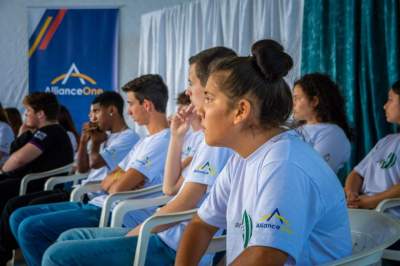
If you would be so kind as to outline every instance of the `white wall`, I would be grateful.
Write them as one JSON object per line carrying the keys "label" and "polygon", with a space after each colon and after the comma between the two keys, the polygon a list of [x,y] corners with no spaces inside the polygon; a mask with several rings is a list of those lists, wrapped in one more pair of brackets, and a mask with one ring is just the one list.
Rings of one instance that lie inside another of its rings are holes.
{"label": "white wall", "polygon": [[186,2],[191,0],[80,0],[0,0],[0,102],[6,107],[16,106],[21,109],[21,104],[22,98],[28,93],[28,59],[27,55],[28,47],[28,22],[27,18],[28,14],[27,9],[29,7],[120,7],[120,48],[119,85],[122,85],[136,76],[138,72],[138,59],[140,27],[140,16],[145,13]]}

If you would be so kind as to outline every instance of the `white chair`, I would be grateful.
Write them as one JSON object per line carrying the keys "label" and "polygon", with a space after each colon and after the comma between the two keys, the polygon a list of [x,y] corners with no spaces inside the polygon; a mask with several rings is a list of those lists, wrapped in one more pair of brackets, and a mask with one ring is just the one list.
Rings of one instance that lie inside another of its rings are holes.
{"label": "white chair", "polygon": [[[152,195],[156,196],[162,193],[162,184],[152,186],[136,190],[115,193],[107,196],[104,202],[100,219],[99,227],[106,227],[108,224],[111,211],[112,207],[119,201],[126,200],[130,200],[140,198],[146,196]],[[102,190],[101,186],[101,182],[90,182],[78,187],[73,190],[70,196],[70,201],[74,201],[76,202],[81,201],[83,195],[90,192],[94,192]],[[115,209],[111,212],[114,213]]]}
{"label": "white chair", "polygon": [[[349,213],[353,246],[353,255],[324,265],[329,266],[351,266],[370,265],[380,262],[384,249],[396,242],[400,237],[400,224],[389,217],[383,214],[370,210],[349,209]],[[138,240],[135,256],[134,266],[144,266],[148,243],[152,228],[161,224],[166,224],[190,219],[197,210],[191,210],[184,212],[171,214],[155,215],[149,218],[143,223]],[[208,247],[207,252],[213,253],[225,250],[225,237],[221,236],[213,239]]]}
{"label": "white chair", "polygon": [[63,184],[67,183],[72,182],[74,186],[78,185],[79,184],[81,180],[85,179],[88,177],[89,173],[88,172],[86,173],[82,173],[64,176],[52,177],[47,180],[45,184],[44,189],[45,191],[49,191],[54,189],[56,185]]}
{"label": "white chair", "polygon": [[73,166],[73,163],[72,163],[65,166],[55,169],[43,172],[29,174],[23,177],[21,181],[19,194],[20,196],[25,195],[27,191],[28,185],[31,181],[37,180],[54,176],[59,174],[68,173],[72,170]]}
{"label": "white chair", "polygon": [[[395,207],[400,207],[400,198],[394,198],[390,199],[386,199],[379,203],[375,210],[379,212],[383,213],[389,209]],[[400,250],[396,250],[386,249],[383,253],[383,258],[386,259],[397,261],[400,261]],[[397,220],[400,224],[400,220],[398,219]]]}

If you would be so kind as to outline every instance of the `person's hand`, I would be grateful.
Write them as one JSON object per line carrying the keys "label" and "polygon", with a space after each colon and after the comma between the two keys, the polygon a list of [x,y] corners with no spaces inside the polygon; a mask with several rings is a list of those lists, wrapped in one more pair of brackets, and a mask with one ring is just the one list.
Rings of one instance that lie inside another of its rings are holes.
{"label": "person's hand", "polygon": [[25,123],[23,123],[19,129],[18,136],[19,136],[28,131],[32,131],[32,132],[36,129],[31,127],[30,127]]}
{"label": "person's hand", "polygon": [[372,196],[365,195],[361,195],[360,197],[359,195],[358,208],[367,209],[372,209],[376,208],[377,204],[377,203],[374,197]]}
{"label": "person's hand", "polygon": [[356,192],[348,190],[345,190],[346,198],[347,202],[347,206],[350,208],[359,208],[359,194]]}
{"label": "person's hand", "polygon": [[81,137],[80,141],[81,143],[85,143],[86,145],[90,139],[90,131],[92,130],[91,128],[93,127],[92,124],[93,123],[87,122],[83,124],[82,129]]}
{"label": "person's hand", "polygon": [[98,129],[94,129],[96,130],[90,130],[90,137],[92,141],[92,143],[96,145],[96,144],[100,144],[107,140],[107,136],[106,132],[102,131]]}
{"label": "person's hand", "polygon": [[184,137],[188,130],[189,130],[191,121],[195,115],[194,110],[194,105],[190,105],[186,108],[184,108],[179,112],[172,117],[170,127],[172,135],[176,137]]}

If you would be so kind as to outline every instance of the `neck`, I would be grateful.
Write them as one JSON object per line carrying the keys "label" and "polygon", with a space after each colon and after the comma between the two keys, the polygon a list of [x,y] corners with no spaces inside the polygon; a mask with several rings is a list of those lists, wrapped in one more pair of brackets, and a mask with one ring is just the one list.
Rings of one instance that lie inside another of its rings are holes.
{"label": "neck", "polygon": [[248,130],[240,134],[240,136],[236,136],[234,144],[230,147],[238,153],[241,157],[246,158],[259,148],[262,145],[273,137],[283,132],[285,130],[281,128],[272,128],[274,129],[264,130],[261,132],[257,132],[253,130]]}
{"label": "neck", "polygon": [[149,119],[149,123],[146,126],[147,129],[150,135],[156,134],[157,133],[169,127],[167,118],[165,114],[161,113],[153,113]]}
{"label": "neck", "polygon": [[48,121],[47,120],[39,122],[39,127],[37,128],[40,128],[51,125],[58,124],[58,122],[56,121]]}
{"label": "neck", "polygon": [[314,116],[308,119],[306,119],[306,124],[316,124],[320,123],[319,118],[318,120],[316,116]]}
{"label": "neck", "polygon": [[115,133],[120,132],[128,128],[124,120],[122,119],[116,119],[112,122],[114,122],[110,130],[111,130],[111,133]]}

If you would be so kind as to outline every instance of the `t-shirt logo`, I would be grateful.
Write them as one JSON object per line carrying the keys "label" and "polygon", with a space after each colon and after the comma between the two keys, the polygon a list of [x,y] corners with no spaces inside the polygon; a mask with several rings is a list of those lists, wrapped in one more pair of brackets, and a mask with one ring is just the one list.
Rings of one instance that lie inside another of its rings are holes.
{"label": "t-shirt logo", "polygon": [[191,146],[187,146],[184,150],[183,154],[185,157],[190,155],[190,153],[192,149],[192,147]]}
{"label": "t-shirt logo", "polygon": [[248,248],[247,247],[252,235],[252,219],[250,215],[245,210],[242,216],[242,220],[243,230],[242,234],[243,242],[243,247],[246,248]]}
{"label": "t-shirt logo", "polygon": [[201,165],[194,170],[195,173],[199,173],[212,176],[216,176],[216,172],[215,168],[211,166],[211,165],[207,160],[207,162],[202,165]]}
{"label": "t-shirt logo", "polygon": [[150,167],[152,164],[152,162],[148,156],[147,155],[144,159],[140,160],[141,159],[137,159],[135,160],[141,164],[146,167]]}
{"label": "t-shirt logo", "polygon": [[283,217],[280,213],[278,208],[276,208],[272,213],[268,214],[265,215],[260,218],[258,223],[256,224],[256,228],[270,229],[285,232],[289,234],[291,234],[294,232],[290,229],[290,225],[288,220]]}
{"label": "t-shirt logo", "polygon": [[42,141],[47,137],[47,134],[41,131],[37,131],[34,135],[34,137]]}
{"label": "t-shirt logo", "polygon": [[396,154],[392,152],[392,153],[389,154],[386,159],[383,159],[378,162],[380,166],[381,169],[388,169],[395,165],[397,158]]}

